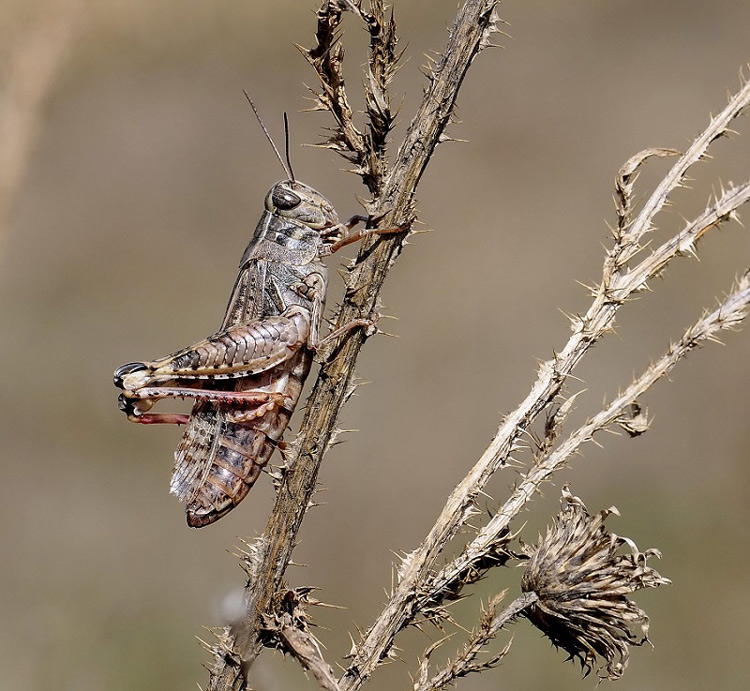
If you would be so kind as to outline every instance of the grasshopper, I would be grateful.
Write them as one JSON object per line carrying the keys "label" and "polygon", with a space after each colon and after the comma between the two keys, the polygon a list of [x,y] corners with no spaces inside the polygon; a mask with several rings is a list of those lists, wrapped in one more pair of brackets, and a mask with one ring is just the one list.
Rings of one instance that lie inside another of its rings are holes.
{"label": "grasshopper", "polygon": [[[228,513],[244,498],[277,447],[283,448],[282,436],[298,401],[315,354],[351,329],[372,327],[372,320],[357,319],[321,338],[320,333],[327,286],[327,268],[321,259],[369,235],[404,232],[408,227],[349,231],[367,218],[357,215],[342,224],[330,202],[313,188],[294,179],[288,155],[288,127],[286,167],[261,120],[257,117],[288,177],[272,186],[265,198],[265,209],[240,262],[239,270],[220,330],[202,341],[157,360],[124,364],[114,372],[114,383],[120,389],[119,406],[130,421],[145,424],[187,425],[176,451],[170,490],[185,505],[187,522],[190,527],[204,527]],[[191,398],[195,400],[191,415],[149,412],[156,402],[162,398]]]}

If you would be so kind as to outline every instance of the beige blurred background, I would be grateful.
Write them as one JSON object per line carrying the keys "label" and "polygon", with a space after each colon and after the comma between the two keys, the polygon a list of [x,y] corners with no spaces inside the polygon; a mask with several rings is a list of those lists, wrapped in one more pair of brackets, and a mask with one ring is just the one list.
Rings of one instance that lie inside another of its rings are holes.
{"label": "beige blurred background", "polygon": [[[244,576],[227,549],[262,530],[273,496],[266,477],[240,507],[212,528],[188,530],[181,507],[167,490],[177,429],[130,426],[118,411],[111,372],[123,362],[160,356],[215,331],[267,188],[283,176],[240,93],[247,87],[279,140],[282,110],[290,110],[296,175],[328,195],[343,217],[359,211],[355,198],[363,189],[332,153],[299,145],[319,141],[327,116],[300,113],[314,75],[291,44],[312,42],[316,2],[5,0],[0,14],[1,106],[36,114],[5,122],[0,285],[2,335],[0,533],[0,690],[191,689],[207,678],[195,636],[221,620]],[[343,427],[359,430],[329,453],[321,475],[323,505],[309,514],[296,559],[310,566],[289,572],[294,584],[319,585],[321,598],[347,609],[322,611],[320,636],[335,663],[349,650],[348,632],[369,626],[391,582],[392,551],[414,549],[434,519],[446,495],[484,449],[503,414],[516,406],[534,380],[538,360],[561,348],[570,332],[561,311],[583,311],[589,302],[582,286],[599,277],[616,170],[631,154],[651,146],[684,147],[739,84],[738,69],[750,59],[750,4],[745,0],[540,1],[502,3],[512,38],[479,57],[464,86],[452,135],[469,142],[441,146],[419,189],[420,219],[434,232],[416,237],[391,274],[384,296],[385,328],[400,337],[372,339],[360,360],[359,375],[370,382],[344,410]],[[659,568],[675,585],[637,597],[649,614],[654,645],[636,650],[619,690],[750,689],[750,609],[748,539],[750,472],[750,330],[695,353],[643,400],[655,419],[652,431],[636,440],[605,434],[529,508],[522,536],[529,542],[555,511],[563,480],[594,510],[616,504],[622,513],[611,528],[665,554]],[[575,420],[581,421],[660,353],[750,264],[748,232],[734,224],[702,242],[701,261],[678,260],[650,294],[623,310],[619,331],[597,347],[579,371],[585,389]],[[462,682],[461,689],[590,689],[596,686],[524,623],[514,626],[515,647],[502,668]],[[441,49],[456,2],[401,0],[395,7],[407,59],[393,86],[404,126],[421,94],[423,53]],[[696,182],[661,219],[664,232],[675,229],[725,181],[748,179],[750,122],[736,125],[743,136],[716,144],[714,160],[693,170]],[[432,639],[411,630],[400,638],[401,659],[379,672],[369,689],[408,688],[416,656]],[[253,689],[313,688],[293,662],[269,652],[253,670]],[[483,599],[505,587],[517,595],[520,571],[511,569],[486,579],[456,611],[469,626]],[[366,33],[349,16],[345,36],[350,93],[357,105]],[[644,195],[669,163],[651,163],[638,190]],[[490,489],[499,502],[516,477],[509,470]]]}

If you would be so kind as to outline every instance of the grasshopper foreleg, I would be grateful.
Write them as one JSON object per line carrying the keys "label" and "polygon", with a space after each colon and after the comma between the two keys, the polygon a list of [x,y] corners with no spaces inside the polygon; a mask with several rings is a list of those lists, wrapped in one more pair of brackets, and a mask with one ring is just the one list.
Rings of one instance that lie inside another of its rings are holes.
{"label": "grasshopper foreleg", "polygon": [[[322,248],[320,252],[321,256],[328,256],[351,244],[373,235],[386,235],[402,233],[408,231],[411,226],[411,220],[403,225],[389,228],[365,228],[350,234],[346,235],[342,238]],[[369,221],[368,217],[360,215],[354,215],[344,223],[333,226],[326,233],[329,237],[333,235],[338,231],[342,229],[351,230],[359,223]]]}

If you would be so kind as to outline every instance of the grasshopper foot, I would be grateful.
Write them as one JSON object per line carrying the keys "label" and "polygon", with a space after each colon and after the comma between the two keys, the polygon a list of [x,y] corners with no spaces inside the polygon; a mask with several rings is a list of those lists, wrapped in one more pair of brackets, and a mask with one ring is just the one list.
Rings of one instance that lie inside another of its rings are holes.
{"label": "grasshopper foot", "polygon": [[136,399],[130,398],[123,393],[118,398],[118,405],[120,410],[125,413],[129,421],[141,424],[166,424],[187,425],[190,416],[186,414],[168,413],[162,414],[145,412],[152,407],[153,401],[146,399]]}

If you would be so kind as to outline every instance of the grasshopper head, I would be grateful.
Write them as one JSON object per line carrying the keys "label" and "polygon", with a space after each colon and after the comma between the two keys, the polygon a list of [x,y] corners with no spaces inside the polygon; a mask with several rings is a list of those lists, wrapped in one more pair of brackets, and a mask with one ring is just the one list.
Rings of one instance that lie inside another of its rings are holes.
{"label": "grasshopper head", "polygon": [[314,230],[319,230],[338,225],[339,219],[331,203],[316,190],[296,180],[285,180],[276,183],[270,190],[265,199],[265,207],[270,213],[305,225]]}

